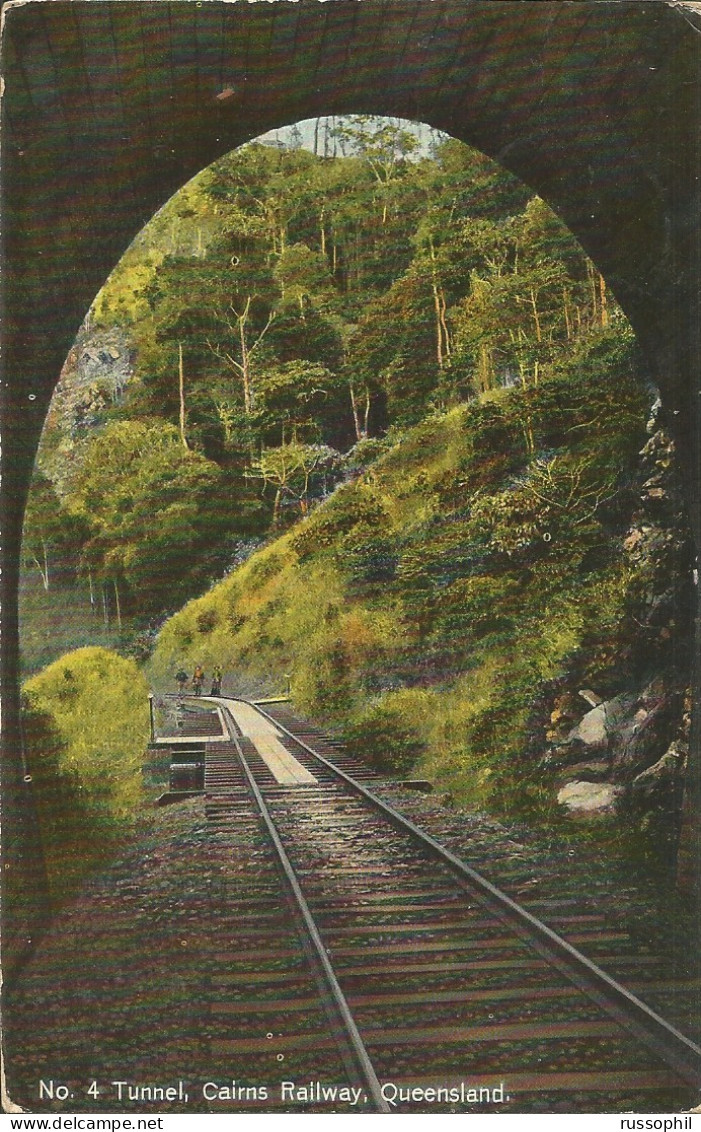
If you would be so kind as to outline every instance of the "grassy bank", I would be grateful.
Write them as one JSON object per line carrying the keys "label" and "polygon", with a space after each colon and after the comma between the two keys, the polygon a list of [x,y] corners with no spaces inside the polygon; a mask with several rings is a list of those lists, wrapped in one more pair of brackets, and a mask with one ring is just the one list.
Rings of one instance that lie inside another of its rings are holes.
{"label": "grassy bank", "polygon": [[460,800],[509,811],[542,807],[544,792],[535,767],[543,745],[547,694],[569,673],[609,694],[626,680],[626,643],[633,631],[629,600],[635,572],[622,551],[622,539],[635,503],[634,476],[648,408],[628,336],[602,334],[580,357],[537,387],[495,391],[377,444],[363,473],[341,487],[312,514],[265,547],[229,577],[169,620],[161,631],[148,673],[160,687],[171,687],[177,668],[220,663],[225,670],[225,691],[281,690],[290,675],[293,698],[301,710],[340,728],[367,758],[386,770],[427,774]]}
{"label": "grassy bank", "polygon": [[69,652],[26,682],[23,689],[23,727],[27,759],[39,816],[43,847],[51,895],[54,903],[61,903],[75,891],[88,872],[106,862],[128,834],[144,796],[141,769],[149,732],[148,686],[135,663],[97,646]]}

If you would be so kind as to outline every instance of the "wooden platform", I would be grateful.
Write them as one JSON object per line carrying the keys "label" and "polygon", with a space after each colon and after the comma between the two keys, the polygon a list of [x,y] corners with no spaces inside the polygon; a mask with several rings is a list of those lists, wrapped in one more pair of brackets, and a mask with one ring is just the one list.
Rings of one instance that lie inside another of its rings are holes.
{"label": "wooden platform", "polygon": [[289,753],[280,740],[281,734],[272,723],[265,719],[250,705],[241,701],[224,698],[223,702],[234,718],[243,735],[249,738],[264,761],[280,785],[315,785],[318,780]]}

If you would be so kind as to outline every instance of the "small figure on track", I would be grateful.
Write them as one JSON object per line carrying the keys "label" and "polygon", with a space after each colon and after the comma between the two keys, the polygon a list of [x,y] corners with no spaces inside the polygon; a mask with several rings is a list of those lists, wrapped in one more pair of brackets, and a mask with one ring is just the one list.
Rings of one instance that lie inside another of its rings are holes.
{"label": "small figure on track", "polygon": [[188,683],[188,674],[181,668],[176,674],[175,678],[178,688],[178,695],[180,699],[183,696],[186,684]]}
{"label": "small figure on track", "polygon": [[214,697],[217,697],[221,695],[221,688],[223,675],[221,667],[217,665],[214,667],[212,677],[212,685],[210,695]]}
{"label": "small figure on track", "polygon": [[205,680],[205,673],[203,667],[199,664],[197,664],[193,673],[192,682],[193,694],[196,696],[200,696],[202,692],[202,688]]}

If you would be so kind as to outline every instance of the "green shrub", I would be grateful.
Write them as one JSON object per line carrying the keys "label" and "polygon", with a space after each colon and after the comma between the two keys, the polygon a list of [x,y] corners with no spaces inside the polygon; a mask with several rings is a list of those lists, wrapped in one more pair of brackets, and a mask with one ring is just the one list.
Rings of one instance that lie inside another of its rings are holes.
{"label": "green shrub", "polygon": [[212,632],[218,624],[219,618],[218,611],[214,609],[202,610],[197,616],[196,621],[197,632],[201,634],[207,634]]}
{"label": "green shrub", "polygon": [[23,714],[27,763],[35,785],[42,837],[51,890],[55,899],[62,900],[90,869],[106,859],[130,826],[143,795],[141,766],[149,734],[148,686],[134,662],[98,647],[70,652],[26,682],[23,691]]}
{"label": "green shrub", "polygon": [[394,696],[390,695],[366,709],[364,713],[345,726],[344,740],[352,752],[378,770],[391,775],[406,775],[411,771],[425,750],[417,721],[409,714],[400,694]]}
{"label": "green shrub", "polygon": [[338,555],[339,565],[352,581],[358,583],[387,582],[395,576],[398,559],[397,549],[394,539],[360,525],[342,539]]}
{"label": "green shrub", "polygon": [[492,634],[505,632],[515,627],[522,602],[522,588],[517,580],[511,577],[473,576],[457,580],[439,594],[436,604],[436,615],[432,636],[445,644],[459,643],[463,649],[480,641]]}
{"label": "green shrub", "polygon": [[266,548],[267,552],[256,554],[250,559],[247,574],[247,584],[250,589],[256,589],[260,588],[280,571],[285,562],[285,556],[281,553],[277,553]]}
{"label": "green shrub", "polygon": [[339,537],[359,525],[370,526],[377,524],[387,525],[387,516],[385,510],[372,488],[362,484],[347,484],[339,488],[330,498],[326,504],[315,511],[293,535],[292,546],[302,561],[317,552],[331,548]]}

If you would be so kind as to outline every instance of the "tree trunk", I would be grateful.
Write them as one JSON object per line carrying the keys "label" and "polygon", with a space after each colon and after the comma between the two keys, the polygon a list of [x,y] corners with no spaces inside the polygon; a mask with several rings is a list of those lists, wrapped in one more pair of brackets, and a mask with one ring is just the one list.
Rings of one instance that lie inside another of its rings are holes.
{"label": "tree trunk", "polygon": [[109,627],[109,612],[107,596],[107,590],[106,585],[103,581],[102,586],[103,614],[103,618],[105,626]]}
{"label": "tree trunk", "polygon": [[352,383],[349,383],[349,388],[356,438],[357,442],[361,440],[360,422],[354,390]]}
{"label": "tree trunk", "polygon": [[361,250],[360,231],[356,227],[355,238],[355,268],[356,288],[359,292],[361,288],[362,273],[361,266]]}
{"label": "tree trunk", "polygon": [[451,355],[451,341],[446,319],[447,304],[443,290],[439,288],[440,309],[439,314],[440,322],[443,329],[444,336],[445,354],[448,359]]}
{"label": "tree trunk", "polygon": [[533,313],[534,322],[536,334],[536,339],[538,343],[542,343],[542,333],[537,303],[536,295],[534,290],[531,286],[530,291],[530,296]]}
{"label": "tree trunk", "polygon": [[429,236],[429,248],[432,267],[432,288],[436,318],[437,363],[439,369],[443,369],[445,358],[450,357],[450,340],[445,317],[447,306],[443,291],[438,282],[435,265],[436,257],[433,237]]}
{"label": "tree trunk", "polygon": [[274,498],[273,515],[272,519],[273,525],[277,524],[279,517],[280,504],[281,500],[282,489],[279,485],[276,490],[276,493]]}
{"label": "tree trunk", "polygon": [[566,331],[566,335],[568,342],[572,337],[572,329],[569,314],[569,303],[567,291],[563,287],[563,308]]}
{"label": "tree trunk", "polygon": [[367,437],[368,422],[370,406],[370,391],[366,387],[366,394],[364,412],[364,418],[361,424],[361,420],[358,402],[352,382],[349,382],[349,387],[353,418],[356,436],[356,440],[359,441]]}
{"label": "tree trunk", "polygon": [[480,350],[478,371],[480,391],[485,392],[492,387],[492,366],[489,348],[485,343],[481,343]]}
{"label": "tree trunk", "polygon": [[535,451],[535,445],[534,436],[530,414],[527,414],[523,427],[524,438],[526,443],[527,454],[532,457]]}
{"label": "tree trunk", "polygon": [[183,447],[189,451],[189,446],[187,442],[185,429],[186,419],[185,391],[184,384],[184,373],[183,350],[182,343],[179,343],[179,402],[180,408],[179,417],[180,437]]}
{"label": "tree trunk", "polygon": [[49,572],[48,547],[46,540],[42,540],[43,560],[43,566],[42,577],[44,588],[48,592],[50,583]]}
{"label": "tree trunk", "polygon": [[591,263],[587,260],[587,273],[591,295],[592,309],[592,314],[591,325],[596,325],[598,318],[597,288],[595,275],[595,271]]}
{"label": "tree trunk", "polygon": [[246,415],[250,415],[253,410],[250,380],[250,364],[245,332],[245,326],[246,316],[248,312],[248,303],[245,312],[239,319],[240,340],[242,359],[242,365],[241,369],[243,382],[244,394],[244,406]]}
{"label": "tree trunk", "polygon": [[118,585],[117,580],[113,578],[113,585],[115,596],[116,615],[118,628],[121,630],[122,626],[121,610],[120,603]]}
{"label": "tree trunk", "polygon": [[48,592],[50,583],[49,574],[48,555],[47,544],[45,540],[41,540],[42,552],[42,561],[36,554],[32,555],[32,559],[40,574],[44,590]]}
{"label": "tree trunk", "polygon": [[436,346],[437,364],[439,369],[443,369],[443,345],[442,330],[440,318],[440,305],[437,285],[434,278],[432,282],[432,288],[434,300],[434,305],[436,316]]}
{"label": "tree trunk", "polygon": [[600,320],[602,328],[607,327],[609,322],[607,304],[606,283],[604,277],[600,273],[599,279]]}
{"label": "tree trunk", "polygon": [[91,569],[88,569],[89,594],[89,598],[91,610],[91,614],[95,615],[96,611],[96,607],[93,583],[92,573]]}

